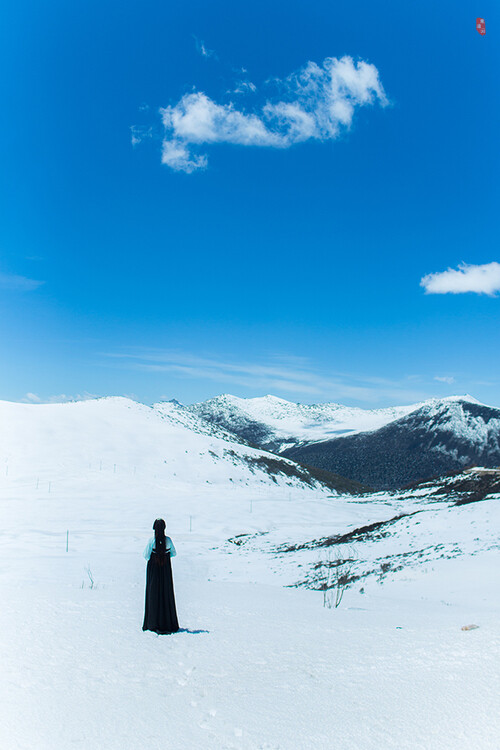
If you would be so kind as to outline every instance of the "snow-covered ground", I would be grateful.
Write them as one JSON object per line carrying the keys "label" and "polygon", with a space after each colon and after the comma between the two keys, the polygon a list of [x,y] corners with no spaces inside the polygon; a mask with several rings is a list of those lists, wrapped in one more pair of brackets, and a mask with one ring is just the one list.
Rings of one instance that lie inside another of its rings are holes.
{"label": "snow-covered ground", "polygon": [[[423,492],[355,498],[343,496],[285,477],[277,479],[234,458],[246,449],[122,399],[65,405],[0,405],[0,748],[7,750],[119,750],[159,749],[258,750],[386,750],[498,749],[500,733],[500,623],[498,545],[499,498],[456,507]],[[142,556],[155,516],[165,516],[179,555],[172,561],[181,633],[162,637],[142,632],[145,562]],[[362,577],[347,590],[338,609],[324,608],[322,592],[289,586],[314,577],[334,550],[355,550],[356,570]],[[403,518],[358,538],[352,530],[399,517]],[[318,540],[351,533],[349,544],[316,546]]]}

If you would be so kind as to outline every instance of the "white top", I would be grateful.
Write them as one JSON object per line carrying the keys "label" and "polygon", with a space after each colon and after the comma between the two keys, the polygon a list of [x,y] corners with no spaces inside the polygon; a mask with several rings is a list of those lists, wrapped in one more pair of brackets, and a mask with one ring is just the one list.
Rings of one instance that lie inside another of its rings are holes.
{"label": "white top", "polygon": [[[144,552],[144,556],[146,560],[150,559],[152,551],[154,550],[155,543],[155,539],[154,537],[150,539]],[[170,537],[166,536],[166,551],[170,552],[170,556],[172,557],[176,556],[176,551],[173,543]]]}

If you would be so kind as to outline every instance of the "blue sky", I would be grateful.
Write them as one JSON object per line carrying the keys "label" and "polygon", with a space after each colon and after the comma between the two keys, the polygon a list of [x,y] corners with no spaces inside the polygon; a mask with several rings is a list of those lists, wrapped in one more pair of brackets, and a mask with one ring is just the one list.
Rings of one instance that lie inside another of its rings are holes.
{"label": "blue sky", "polygon": [[[85,2],[9,0],[1,5],[0,48],[2,67],[0,274],[0,398],[14,400],[128,394],[146,402],[175,397],[187,403],[225,392],[249,397],[269,393],[301,402],[337,401],[371,407],[466,392],[500,407],[499,296],[499,124],[500,6],[494,1],[420,3],[260,2]],[[348,55],[355,88],[342,88],[327,102],[324,93]],[[172,142],[201,166],[190,171],[161,156]],[[322,121],[325,104],[333,102],[348,120]],[[300,124],[282,115],[284,103],[308,115]],[[486,37],[474,30],[478,14],[486,19]],[[378,94],[361,71],[377,76]],[[202,109],[192,121],[193,96]]]}

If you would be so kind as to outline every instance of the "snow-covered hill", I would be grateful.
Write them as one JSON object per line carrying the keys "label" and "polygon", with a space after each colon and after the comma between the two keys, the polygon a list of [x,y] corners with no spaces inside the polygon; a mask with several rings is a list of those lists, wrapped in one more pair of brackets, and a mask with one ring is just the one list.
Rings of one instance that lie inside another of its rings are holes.
{"label": "snow-covered hill", "polygon": [[288,456],[309,465],[331,470],[376,488],[392,488],[401,487],[409,483],[463,468],[470,465],[493,467],[500,465],[500,410],[483,405],[469,398],[462,398],[428,401],[408,415],[386,425],[378,430],[344,437],[290,449],[283,453]]}
{"label": "snow-covered hill", "polygon": [[[497,475],[474,472],[400,493],[380,493],[370,496],[336,495],[312,480],[278,470],[278,458],[238,444],[174,405],[151,409],[124,398],[60,405],[0,404],[0,748],[7,750],[69,750],[76,747],[121,750],[205,748],[209,750],[377,750],[381,748],[449,750],[496,750],[500,733],[500,658],[498,530],[500,504]],[[164,516],[178,553],[172,564],[181,632],[160,638],[142,631],[145,567],[142,555],[155,517]],[[345,560],[353,573],[338,610],[322,606],[336,590],[321,591]]]}
{"label": "snow-covered hill", "polygon": [[[226,394],[206,401],[185,407],[205,419],[211,424],[220,426],[236,435],[241,439],[259,447],[278,452],[301,444],[329,440],[347,435],[376,430],[422,407],[423,402],[411,405],[369,410],[332,403],[309,405],[294,403],[269,395],[264,397],[246,399]],[[439,404],[453,401],[464,398],[474,403],[478,403],[471,396],[462,397],[458,396],[439,400]],[[434,399],[424,404],[433,404],[438,402]]]}
{"label": "snow-covered hill", "polygon": [[228,432],[207,422],[179,405],[166,403],[150,407],[125,398],[114,397],[61,404],[21,404],[0,401],[0,464],[11,479],[30,476],[39,489],[51,486],[51,491],[55,491],[54,480],[65,481],[75,476],[94,482],[100,474],[127,477],[136,483],[152,476],[171,490],[182,492],[194,485],[247,487],[259,485],[291,489],[307,487],[330,492],[336,489],[337,480],[342,491],[349,491],[351,485],[340,477],[322,475],[321,481],[310,472],[291,461],[241,444]]}

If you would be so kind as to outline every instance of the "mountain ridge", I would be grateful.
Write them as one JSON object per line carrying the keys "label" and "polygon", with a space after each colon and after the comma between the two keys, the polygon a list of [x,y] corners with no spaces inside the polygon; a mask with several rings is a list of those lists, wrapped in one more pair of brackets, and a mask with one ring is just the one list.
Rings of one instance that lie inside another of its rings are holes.
{"label": "mountain ridge", "polygon": [[500,466],[500,410],[464,399],[458,399],[425,404],[406,416],[392,422],[375,431],[360,433],[322,442],[295,447],[285,450],[282,454],[302,462],[341,473],[378,489],[396,489],[412,482],[423,481],[433,476],[441,475],[473,465],[492,467]]}
{"label": "mountain ridge", "polygon": [[409,405],[368,409],[347,406],[334,402],[308,405],[286,401],[270,395],[246,400],[226,393],[206,401],[188,405],[187,409],[197,414],[213,424],[218,424],[245,441],[278,453],[301,444],[323,441],[344,435],[375,430],[420,408],[424,405],[459,400],[465,400],[476,404],[480,403],[471,395],[446,397],[442,399],[435,398]]}

